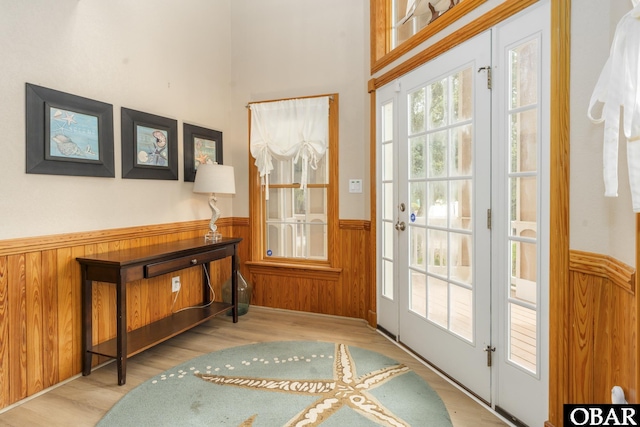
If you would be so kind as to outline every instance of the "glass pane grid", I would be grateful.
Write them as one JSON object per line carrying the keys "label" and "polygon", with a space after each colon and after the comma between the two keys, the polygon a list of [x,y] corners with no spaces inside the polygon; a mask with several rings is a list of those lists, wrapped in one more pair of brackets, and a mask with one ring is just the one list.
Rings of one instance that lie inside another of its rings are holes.
{"label": "glass pane grid", "polygon": [[[408,191],[410,200],[409,245],[409,259],[411,275],[410,309],[418,315],[425,315],[428,321],[468,341],[473,341],[473,255],[472,250],[473,134],[472,130],[473,108],[472,97],[473,77],[472,68],[466,68],[407,95],[409,116]],[[426,296],[426,306],[422,303]]]}
{"label": "glass pane grid", "polygon": [[538,360],[537,348],[538,326],[537,318],[539,285],[537,281],[538,267],[538,196],[539,192],[538,161],[540,115],[539,106],[539,40],[535,38],[520,44],[509,51],[509,76],[507,121],[509,136],[509,159],[507,180],[510,205],[507,239],[507,251],[509,255],[508,294],[505,301],[508,319],[508,361],[532,373],[536,373]]}

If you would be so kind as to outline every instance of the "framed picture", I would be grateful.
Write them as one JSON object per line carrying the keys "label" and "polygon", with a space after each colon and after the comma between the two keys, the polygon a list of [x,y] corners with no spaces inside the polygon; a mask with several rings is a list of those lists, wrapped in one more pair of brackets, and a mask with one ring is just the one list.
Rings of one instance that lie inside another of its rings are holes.
{"label": "framed picture", "polygon": [[26,83],[26,173],[81,176],[114,177],[113,116],[113,105]]}
{"label": "framed picture", "polygon": [[184,182],[194,182],[198,165],[204,163],[215,163],[222,164],[222,140],[223,136],[222,132],[185,123],[183,126],[184,150]]}
{"label": "framed picture", "polygon": [[121,112],[122,146],[122,177],[130,179],[145,179],[178,180],[178,154],[177,121],[167,118],[122,107]]}

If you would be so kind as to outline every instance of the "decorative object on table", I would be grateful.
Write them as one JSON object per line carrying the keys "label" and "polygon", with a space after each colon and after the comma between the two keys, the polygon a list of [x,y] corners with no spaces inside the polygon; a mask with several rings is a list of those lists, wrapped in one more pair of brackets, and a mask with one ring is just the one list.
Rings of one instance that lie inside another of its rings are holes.
{"label": "decorative object on table", "polygon": [[113,106],[109,104],[26,83],[26,173],[43,174],[104,177],[114,177],[113,118]]}
{"label": "decorative object on table", "polygon": [[184,151],[184,182],[194,182],[197,169],[200,164],[212,164],[214,163],[223,164],[222,157],[222,148],[223,134],[219,131],[185,123],[183,127]]}
{"label": "decorative object on table", "polygon": [[205,241],[213,243],[222,240],[222,235],[217,230],[217,226],[215,223],[220,216],[220,210],[217,206],[217,193],[230,194],[235,194],[235,185],[234,170],[232,166],[216,164],[201,164],[197,171],[193,189],[193,193],[209,193],[209,202],[212,212],[212,217],[209,224],[210,231],[205,235]]}
{"label": "decorative object on table", "polygon": [[[250,304],[252,292],[252,287],[245,279],[239,270],[240,266],[239,257],[236,257],[237,261],[236,270],[237,268],[237,287],[238,309],[238,316],[246,314],[248,312]],[[222,298],[225,303],[231,304],[232,300],[232,296],[231,292],[232,288],[232,278],[230,277],[222,286]],[[233,310],[228,310],[226,315],[233,316]]]}
{"label": "decorative object on table", "polygon": [[295,425],[318,426],[330,425],[349,426],[374,425],[452,427],[451,419],[441,398],[421,377],[404,365],[380,353],[339,343],[302,341],[260,343],[220,350],[188,361],[153,377],[124,396],[98,423],[97,427],[150,425],[229,426],[291,426]]}
{"label": "decorative object on table", "polygon": [[122,177],[129,179],[145,179],[178,180],[178,150],[177,121],[167,118],[122,107],[121,111],[122,143]]}

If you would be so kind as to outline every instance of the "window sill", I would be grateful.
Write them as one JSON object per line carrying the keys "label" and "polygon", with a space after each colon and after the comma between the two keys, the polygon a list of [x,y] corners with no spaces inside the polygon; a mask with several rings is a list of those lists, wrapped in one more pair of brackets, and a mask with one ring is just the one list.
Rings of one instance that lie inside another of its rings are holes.
{"label": "window sill", "polygon": [[251,274],[284,276],[282,275],[304,278],[308,278],[335,281],[338,280],[342,272],[342,268],[334,268],[326,266],[321,266],[305,264],[292,264],[257,261],[247,261],[246,264]]}

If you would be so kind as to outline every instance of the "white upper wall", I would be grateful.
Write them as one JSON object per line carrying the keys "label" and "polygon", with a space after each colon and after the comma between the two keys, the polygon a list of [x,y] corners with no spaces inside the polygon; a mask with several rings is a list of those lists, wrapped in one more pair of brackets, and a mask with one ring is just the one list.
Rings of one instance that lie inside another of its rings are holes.
{"label": "white upper wall", "polygon": [[[369,219],[369,114],[367,84],[369,73],[369,0],[270,0],[233,0],[231,4],[232,41],[233,97],[229,105],[234,131],[234,165],[247,176],[249,164],[254,167],[249,153],[247,104],[251,102],[334,93],[339,93],[339,218],[344,219]],[[248,217],[248,197],[237,197],[234,201],[234,215]],[[348,180],[353,178],[363,179],[363,194],[348,193]],[[240,184],[239,194],[248,194],[248,183]]]}
{"label": "white upper wall", "polygon": [[[211,217],[206,195],[195,195],[191,192],[192,184],[183,182],[182,145],[182,121],[224,131],[228,130],[229,107],[230,45],[229,0],[132,0],[34,0],[24,1],[0,0],[0,55],[2,66],[0,85],[0,116],[3,124],[2,153],[0,157],[0,239],[56,234],[191,220]],[[114,115],[115,178],[103,178],[25,174],[25,86],[26,82],[112,104]],[[126,107],[178,120],[179,148],[179,181],[121,179],[120,107]],[[231,200],[222,200],[223,216],[230,214]]]}

